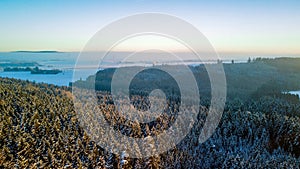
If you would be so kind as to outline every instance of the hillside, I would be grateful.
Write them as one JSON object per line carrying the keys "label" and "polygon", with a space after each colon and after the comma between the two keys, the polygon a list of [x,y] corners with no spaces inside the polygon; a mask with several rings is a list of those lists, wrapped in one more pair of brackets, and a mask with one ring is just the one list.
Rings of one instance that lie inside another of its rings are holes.
{"label": "hillside", "polygon": [[[79,168],[84,167],[93,168],[97,166],[101,168],[115,168],[121,165],[120,156],[112,154],[97,146],[81,128],[73,108],[72,96],[68,88],[62,88],[45,84],[35,84],[30,82],[4,78],[0,78],[0,127],[0,167],[9,168]],[[281,99],[267,97],[256,101],[241,104],[233,101],[227,102],[227,108],[217,129],[211,138],[203,144],[197,144],[200,131],[207,109],[203,106],[197,121],[188,136],[172,149],[160,155],[144,159],[133,159],[127,158],[127,163],[123,168],[148,168],[152,167],[169,168],[209,168],[213,167],[224,168],[230,167],[235,168],[245,167],[250,168],[264,167],[265,168],[276,167],[295,168],[299,166],[300,146],[299,148],[300,134],[299,104],[292,104]],[[133,136],[136,131],[131,129],[132,125],[125,128],[119,128],[119,130],[128,130],[123,132]],[[99,99],[109,98],[108,93],[98,92]],[[107,119],[119,126],[114,119]],[[118,115],[116,111],[112,115]],[[109,115],[104,110],[104,114]]]}

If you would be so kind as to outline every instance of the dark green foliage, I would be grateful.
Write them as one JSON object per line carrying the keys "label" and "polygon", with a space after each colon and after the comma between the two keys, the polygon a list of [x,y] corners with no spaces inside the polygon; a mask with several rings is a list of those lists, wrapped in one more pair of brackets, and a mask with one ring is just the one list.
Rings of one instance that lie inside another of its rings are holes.
{"label": "dark green foliage", "polygon": [[[252,62],[248,63],[228,64],[223,64],[227,83],[227,96],[228,100],[239,98],[244,102],[250,99],[258,99],[264,96],[273,96],[295,101],[295,98],[288,96],[284,96],[283,92],[293,90],[300,90],[300,58],[283,58],[273,59],[257,58]],[[75,82],[76,86],[87,88],[95,87],[96,90],[103,91],[110,91],[112,77],[116,69],[114,67],[97,72],[96,76],[92,76],[86,81],[79,81]],[[204,100],[206,99],[210,100],[210,81],[204,65],[198,65],[200,66],[190,67],[190,68],[193,73],[198,84],[200,95]],[[155,69],[149,71],[143,76],[135,76],[135,82],[132,86],[132,91],[137,90],[141,86],[153,85],[162,83],[165,84],[172,79],[165,78],[163,74],[159,74],[155,73]],[[187,76],[186,72],[180,71],[182,68],[180,64],[175,66],[169,66],[170,69],[179,70],[177,75],[180,80],[180,76]],[[128,68],[120,68],[126,78],[126,72]],[[169,87],[173,88],[171,82],[170,86],[165,89],[166,91]],[[138,93],[141,91],[135,91]]]}
{"label": "dark green foliage", "polygon": [[[51,85],[41,84],[35,84],[23,81],[8,79],[1,79],[0,92],[0,106],[1,116],[0,123],[1,127],[0,134],[0,165],[6,168],[39,168],[43,167],[52,168],[93,168],[97,166],[101,168],[117,168],[121,166],[125,168],[211,168],[277,168],[281,167],[290,168],[295,168],[299,166],[299,157],[300,153],[299,142],[300,121],[298,104],[293,104],[281,99],[275,99],[271,97],[250,102],[234,101],[229,101],[225,112],[217,129],[211,138],[202,144],[197,143],[207,108],[203,107],[194,126],[185,139],[172,149],[158,156],[142,159],[123,158],[119,155],[111,154],[95,144],[82,129],[79,124],[72,106],[71,94],[68,90]],[[130,126],[135,130],[123,129],[131,132],[138,132],[139,127]],[[107,98],[109,94],[101,92],[97,95]],[[161,124],[168,123],[162,119]]]}
{"label": "dark green foliage", "polygon": [[68,88],[61,88],[53,85],[41,84],[35,84],[24,81],[9,79],[1,79],[0,90],[0,155],[0,166],[6,168],[60,168],[64,167],[75,168],[81,166],[91,167],[96,166],[104,166],[104,152],[95,143],[91,142],[84,132],[79,126],[73,107],[73,103],[71,99],[72,95]]}

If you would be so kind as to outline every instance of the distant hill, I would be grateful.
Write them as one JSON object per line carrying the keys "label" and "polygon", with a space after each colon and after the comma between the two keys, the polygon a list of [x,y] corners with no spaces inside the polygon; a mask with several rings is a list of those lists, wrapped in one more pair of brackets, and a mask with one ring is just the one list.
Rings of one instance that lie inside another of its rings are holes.
{"label": "distant hill", "polygon": [[[238,98],[243,100],[254,99],[258,99],[264,96],[280,97],[280,98],[284,97],[289,101],[293,101],[298,102],[298,97],[286,96],[281,92],[290,91],[296,91],[300,90],[300,58],[287,58],[269,59],[261,58],[249,63],[223,64],[227,83],[227,99],[236,99]],[[148,69],[135,76],[135,78],[131,83],[131,90],[139,93],[148,89],[158,88],[172,91],[176,88],[169,82],[173,79],[165,76],[161,73],[154,70],[156,69]],[[74,86],[88,88],[94,86],[89,84],[95,82],[95,88],[100,91],[110,91],[112,77],[113,77],[116,68],[111,68],[98,71],[97,74],[92,76],[85,81],[75,81]],[[200,65],[196,66],[189,66],[194,75],[198,84],[200,95],[209,97],[210,93],[210,81],[204,65]],[[176,76],[179,77],[185,76],[188,74],[183,71],[182,66],[178,65],[171,66],[170,64],[169,69],[181,70]],[[124,79],[126,79],[126,72],[129,72],[130,67],[126,67],[120,68],[124,75]],[[142,87],[145,90],[141,90]]]}
{"label": "distant hill", "polygon": [[56,51],[12,51],[12,53],[62,53],[64,52]]}

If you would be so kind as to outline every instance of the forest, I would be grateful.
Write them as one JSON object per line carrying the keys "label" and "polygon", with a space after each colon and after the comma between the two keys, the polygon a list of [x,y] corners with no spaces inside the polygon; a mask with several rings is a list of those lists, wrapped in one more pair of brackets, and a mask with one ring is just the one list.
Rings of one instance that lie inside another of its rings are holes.
{"label": "forest", "polygon": [[[210,97],[210,84],[208,75],[203,65],[189,66],[197,80],[201,99],[199,113],[191,130],[181,142],[166,152],[145,158],[130,158],[123,154],[115,154],[99,146],[84,129],[79,121],[78,116],[74,108],[72,88],[6,78],[0,78],[0,168],[298,168],[300,164],[300,102],[298,96],[287,94],[282,92],[300,89],[300,59],[292,58],[285,58],[271,59],[257,58],[248,63],[223,64],[227,81],[227,98],[225,108],[220,123],[212,136],[205,142],[201,144],[198,141],[199,136],[207,115]],[[144,110],[149,108],[148,94],[151,90],[159,88],[165,92],[167,101],[166,112],[159,117],[153,122],[140,124],[136,121],[129,121],[116,110],[110,91],[110,84],[115,69],[105,69],[90,77],[86,81],[81,80],[74,83],[72,87],[79,87],[84,91],[89,92],[91,86],[95,86],[99,107],[108,122],[124,135],[142,138],[157,134],[168,128],[176,119],[177,108],[180,100],[180,92],[173,78],[165,73],[153,68],[138,74],[133,80],[130,86],[130,96],[132,103],[136,109]],[[131,147],[145,152],[144,147]],[[170,67],[180,70],[180,65]],[[178,76],[184,76],[184,72],[179,71]],[[93,116],[94,112],[86,112],[87,115]],[[190,111],[196,111],[192,107]],[[91,85],[94,81],[95,85]]]}

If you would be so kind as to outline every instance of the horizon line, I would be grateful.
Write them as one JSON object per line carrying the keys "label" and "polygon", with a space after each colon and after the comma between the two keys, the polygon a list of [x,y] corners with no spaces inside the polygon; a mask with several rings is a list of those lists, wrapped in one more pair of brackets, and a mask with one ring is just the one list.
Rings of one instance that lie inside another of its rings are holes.
{"label": "horizon line", "polygon": [[[260,56],[258,55],[265,56],[300,56],[300,53],[282,53],[256,52],[246,52],[240,51],[242,52],[226,51],[219,51],[221,52],[216,51],[217,54],[220,55],[253,55]],[[76,50],[71,51],[65,50],[14,50],[12,51],[0,51],[2,53],[25,53],[79,53],[84,51],[78,51]],[[120,53],[124,53],[137,52],[133,50],[121,50],[119,51],[111,51],[109,52]],[[151,51],[144,51],[144,53],[163,53],[159,51],[161,50],[155,50]],[[177,50],[179,51],[173,51],[171,52],[178,53],[191,53],[188,51],[183,51]],[[105,51],[100,51],[102,50],[96,51],[85,51],[86,52],[107,52]],[[199,51],[197,52],[204,53],[208,53],[210,52],[204,51]]]}

